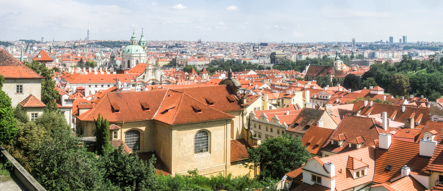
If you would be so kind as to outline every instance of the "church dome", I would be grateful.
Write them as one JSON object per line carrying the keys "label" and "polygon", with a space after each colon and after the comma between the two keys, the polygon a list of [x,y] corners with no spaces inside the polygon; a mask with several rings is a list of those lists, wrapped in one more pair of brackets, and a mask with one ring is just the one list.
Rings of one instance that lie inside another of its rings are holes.
{"label": "church dome", "polygon": [[129,45],[125,47],[123,51],[123,53],[131,53],[129,54],[133,53],[134,54],[145,53],[144,49],[139,45]]}

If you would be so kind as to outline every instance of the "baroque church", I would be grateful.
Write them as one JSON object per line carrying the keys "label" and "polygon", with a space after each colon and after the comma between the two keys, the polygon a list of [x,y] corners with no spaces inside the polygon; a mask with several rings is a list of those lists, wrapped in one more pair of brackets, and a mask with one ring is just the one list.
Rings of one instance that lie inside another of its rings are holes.
{"label": "baroque church", "polygon": [[135,35],[135,30],[132,35],[130,41],[130,45],[126,46],[123,51],[122,54],[122,58],[121,69],[126,70],[128,70],[134,67],[140,63],[147,63],[146,43],[146,39],[144,37],[143,30],[141,36],[140,41],[138,41]]}

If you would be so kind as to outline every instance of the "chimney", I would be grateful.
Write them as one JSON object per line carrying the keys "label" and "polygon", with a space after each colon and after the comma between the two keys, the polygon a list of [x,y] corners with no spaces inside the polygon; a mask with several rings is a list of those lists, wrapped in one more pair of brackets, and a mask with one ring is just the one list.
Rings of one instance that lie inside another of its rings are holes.
{"label": "chimney", "polygon": [[305,92],[305,101],[306,103],[310,103],[310,92],[311,91],[307,90]]}
{"label": "chimney", "polygon": [[364,102],[364,106],[365,108],[368,104],[368,101],[366,99]]}
{"label": "chimney", "polygon": [[372,107],[373,105],[373,101],[372,100],[368,103],[370,104],[369,107]]}
{"label": "chimney", "polygon": [[324,88],[325,92],[327,90],[329,85],[328,85],[325,87]]}
{"label": "chimney", "polygon": [[289,111],[287,111],[286,110],[285,115],[289,115]]}
{"label": "chimney", "polygon": [[437,141],[435,141],[432,139],[428,139],[422,138],[424,139],[420,140],[419,146],[419,150],[420,156],[432,157],[435,149],[437,145]]}
{"label": "chimney", "polygon": [[420,98],[424,98],[424,95],[421,95]]}
{"label": "chimney", "polygon": [[409,98],[412,99],[414,98],[414,95],[412,94],[410,94]]}
{"label": "chimney", "polygon": [[404,96],[402,96],[401,98],[403,101],[404,97]]}
{"label": "chimney", "polygon": [[348,92],[349,93],[353,92],[352,91],[349,87]]}
{"label": "chimney", "polygon": [[373,89],[373,86],[369,86],[369,89]]}
{"label": "chimney", "polygon": [[305,83],[304,86],[305,90],[306,89],[308,88],[308,84]]}
{"label": "chimney", "polygon": [[386,101],[387,96],[385,94],[383,97],[383,101]]}
{"label": "chimney", "polygon": [[335,166],[334,164],[330,162],[326,162],[324,165],[324,166],[326,170],[331,176],[332,177],[336,176],[335,175]]}
{"label": "chimney", "polygon": [[401,110],[403,114],[405,111],[405,107],[406,106],[402,105],[402,110]]}
{"label": "chimney", "polygon": [[341,88],[340,87],[340,84],[338,82],[337,87]]}
{"label": "chimney", "polygon": [[89,73],[92,73],[92,69],[90,67],[89,69]]}
{"label": "chimney", "polygon": [[386,133],[383,133],[379,134],[379,148],[388,150],[391,144],[391,135],[388,133],[384,134]]}
{"label": "chimney", "polygon": [[401,177],[409,176],[410,172],[410,168],[406,165],[404,165],[401,169]]}
{"label": "chimney", "polygon": [[246,104],[247,102],[246,96],[243,96],[242,99],[243,104]]}
{"label": "chimney", "polygon": [[387,112],[382,112],[382,126],[385,131],[387,130],[388,123]]}

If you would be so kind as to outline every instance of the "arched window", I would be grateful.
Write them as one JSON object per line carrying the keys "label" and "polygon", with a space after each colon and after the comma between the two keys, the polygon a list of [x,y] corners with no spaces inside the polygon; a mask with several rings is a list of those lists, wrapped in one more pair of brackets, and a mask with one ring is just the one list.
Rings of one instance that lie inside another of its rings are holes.
{"label": "arched window", "polygon": [[125,133],[125,142],[129,148],[130,148],[134,151],[136,150],[140,150],[140,132],[136,130],[130,130]]}
{"label": "arched window", "polygon": [[129,59],[127,63],[127,68],[131,68],[130,61]]}
{"label": "arched window", "polygon": [[204,130],[200,131],[195,135],[195,148],[194,152],[195,154],[200,153],[208,152],[209,150],[209,133],[206,131],[202,131]]}

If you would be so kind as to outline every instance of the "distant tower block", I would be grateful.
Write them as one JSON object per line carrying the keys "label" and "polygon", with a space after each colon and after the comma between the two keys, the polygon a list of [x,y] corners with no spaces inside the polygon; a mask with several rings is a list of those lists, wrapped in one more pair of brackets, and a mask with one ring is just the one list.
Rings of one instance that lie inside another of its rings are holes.
{"label": "distant tower block", "polygon": [[86,41],[89,41],[90,37],[90,33],[89,32],[90,28],[89,24],[88,27],[87,34]]}
{"label": "distant tower block", "polygon": [[355,46],[355,38],[352,38],[352,47],[354,50]]}

